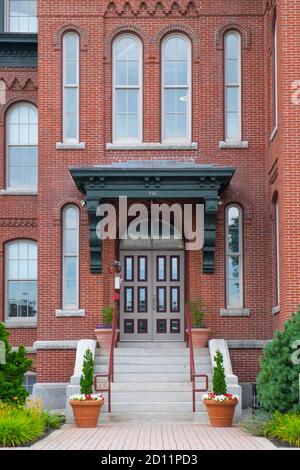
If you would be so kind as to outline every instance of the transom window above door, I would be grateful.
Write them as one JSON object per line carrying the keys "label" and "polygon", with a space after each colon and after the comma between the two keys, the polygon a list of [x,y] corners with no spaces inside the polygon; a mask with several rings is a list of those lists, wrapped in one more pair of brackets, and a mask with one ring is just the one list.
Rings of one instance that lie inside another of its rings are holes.
{"label": "transom window above door", "polygon": [[115,41],[113,47],[113,129],[113,141],[116,143],[141,143],[142,139],[142,45],[140,40],[134,35],[126,34],[118,37]]}
{"label": "transom window above door", "polygon": [[6,29],[8,32],[27,33],[36,33],[38,30],[37,7],[37,0],[6,0],[5,4],[6,10]]}

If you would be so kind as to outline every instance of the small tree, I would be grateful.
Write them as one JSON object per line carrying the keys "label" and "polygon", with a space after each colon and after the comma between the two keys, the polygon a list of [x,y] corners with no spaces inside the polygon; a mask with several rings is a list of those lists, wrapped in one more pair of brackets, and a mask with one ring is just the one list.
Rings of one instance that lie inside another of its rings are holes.
{"label": "small tree", "polygon": [[192,321],[192,327],[195,328],[200,328],[202,325],[205,314],[203,307],[203,303],[202,299],[198,299],[194,300],[189,302],[189,303]]}
{"label": "small tree", "polygon": [[113,319],[114,311],[114,306],[108,306],[102,308],[102,315],[103,325],[107,327],[111,327]]}
{"label": "small tree", "polygon": [[92,352],[89,348],[85,352],[83,361],[83,365],[82,374],[80,380],[81,394],[86,394],[84,395],[92,394],[93,392],[93,384],[94,364],[94,360]]}
{"label": "small tree", "polygon": [[223,362],[223,356],[222,354],[218,349],[214,357],[214,359],[215,365],[213,369],[213,393],[217,395],[225,395],[227,392],[227,390],[225,374]]}
{"label": "small tree", "polygon": [[283,412],[289,411],[299,406],[299,380],[300,368],[299,353],[296,352],[297,343],[300,339],[300,305],[298,311],[285,323],[283,331],[277,332],[275,339],[270,342],[265,348],[261,360],[261,370],[257,378],[258,398],[262,408],[268,412],[273,412],[277,410]]}
{"label": "small tree", "polygon": [[13,351],[9,343],[9,333],[3,323],[0,323],[0,340],[4,344],[5,350],[5,363],[0,365],[0,398],[3,402],[22,405],[25,403],[28,393],[23,386],[25,373],[29,370],[32,365],[32,360],[26,358],[26,352],[24,347],[20,346],[17,351]]}

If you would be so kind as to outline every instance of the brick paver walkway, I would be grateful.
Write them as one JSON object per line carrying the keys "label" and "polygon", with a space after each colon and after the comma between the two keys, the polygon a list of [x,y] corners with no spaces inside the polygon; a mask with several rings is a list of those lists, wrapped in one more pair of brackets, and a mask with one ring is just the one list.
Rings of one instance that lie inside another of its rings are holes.
{"label": "brick paver walkway", "polygon": [[265,438],[255,437],[246,433],[238,427],[226,428],[212,428],[206,425],[189,423],[171,423],[169,424],[105,424],[95,429],[79,429],[69,425],[65,425],[31,447],[31,449],[44,450],[65,450],[69,449],[98,450],[211,450],[268,450],[277,448]]}

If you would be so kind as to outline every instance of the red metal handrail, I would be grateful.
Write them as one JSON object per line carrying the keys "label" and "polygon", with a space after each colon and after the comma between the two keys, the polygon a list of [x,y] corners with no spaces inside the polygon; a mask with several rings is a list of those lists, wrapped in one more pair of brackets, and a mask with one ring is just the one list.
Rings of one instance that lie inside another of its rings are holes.
{"label": "red metal handrail", "polygon": [[[108,412],[111,413],[111,385],[114,381],[114,351],[116,346],[119,333],[118,326],[118,301],[115,301],[114,308],[114,314],[112,324],[112,329],[111,342],[109,358],[108,367],[108,374],[98,374],[94,376],[94,388],[96,392],[101,392],[108,391]],[[106,377],[108,383],[107,388],[103,389],[104,388],[98,388],[97,383],[97,379],[100,377]]]}
{"label": "red metal handrail", "polygon": [[[192,408],[194,413],[196,410],[196,392],[204,392],[208,390],[208,378],[207,374],[195,374],[195,367],[194,352],[191,327],[191,317],[190,308],[188,304],[186,304],[185,314],[186,318],[186,335],[187,345],[190,351],[190,380],[192,383]],[[205,378],[206,387],[204,389],[200,389],[196,388],[196,378]]]}

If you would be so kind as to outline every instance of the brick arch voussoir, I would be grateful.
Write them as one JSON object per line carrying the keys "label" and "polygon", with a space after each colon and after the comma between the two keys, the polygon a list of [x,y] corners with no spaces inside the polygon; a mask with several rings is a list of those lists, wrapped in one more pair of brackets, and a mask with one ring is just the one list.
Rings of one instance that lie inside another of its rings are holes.
{"label": "brick arch voussoir", "polygon": [[56,50],[61,50],[62,39],[63,35],[69,31],[75,31],[80,37],[80,47],[81,51],[86,51],[88,48],[88,43],[89,41],[88,34],[85,29],[81,26],[75,23],[69,23],[67,24],[62,26],[59,30],[55,32],[54,37],[54,46]]}
{"label": "brick arch voussoir", "polygon": [[224,25],[219,26],[219,27],[216,32],[215,39],[216,49],[219,50],[223,50],[223,38],[227,31],[234,30],[238,31],[241,35],[242,48],[248,50],[251,48],[251,32],[249,27],[240,23],[234,22],[230,23],[228,23]]}
{"label": "brick arch voussoir", "polygon": [[195,59],[199,59],[199,49],[200,43],[199,36],[194,29],[187,25],[183,23],[178,22],[174,23],[174,22],[168,24],[161,28],[151,41],[152,46],[159,48],[162,40],[166,35],[172,33],[176,32],[185,34],[190,39],[192,43],[192,47],[193,55]]}

